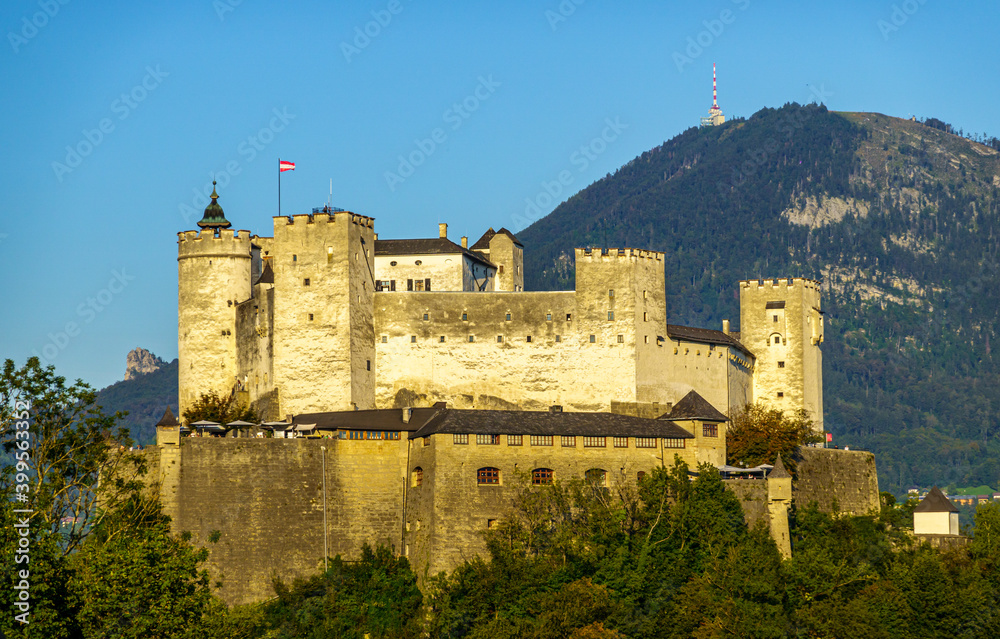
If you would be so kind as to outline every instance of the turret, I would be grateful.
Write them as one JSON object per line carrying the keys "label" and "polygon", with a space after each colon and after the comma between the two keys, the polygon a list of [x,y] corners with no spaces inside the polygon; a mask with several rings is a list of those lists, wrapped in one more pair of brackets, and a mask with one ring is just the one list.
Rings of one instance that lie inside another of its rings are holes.
{"label": "turret", "polygon": [[767,477],[768,505],[771,535],[783,557],[791,558],[790,532],[788,518],[788,511],[792,498],[792,475],[787,471],[779,454],[772,469]]}
{"label": "turret", "polygon": [[199,224],[201,231],[185,231],[178,234],[178,308],[179,410],[182,415],[201,394],[213,391],[223,396],[233,392],[236,373],[236,305],[250,297],[251,236],[249,231],[241,230],[235,233],[226,229],[231,226],[218,203],[218,194],[213,189],[212,200]]}

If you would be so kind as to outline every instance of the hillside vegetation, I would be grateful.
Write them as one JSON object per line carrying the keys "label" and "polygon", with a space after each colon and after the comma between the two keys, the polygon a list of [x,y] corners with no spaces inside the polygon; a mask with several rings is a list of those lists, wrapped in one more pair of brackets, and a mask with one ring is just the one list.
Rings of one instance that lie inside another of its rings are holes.
{"label": "hillside vegetation", "polygon": [[574,196],[518,235],[525,245],[526,288],[538,291],[573,287],[572,249],[581,246],[632,246],[665,252],[669,321],[718,329],[723,318],[739,322],[738,280],[762,277],[804,276],[823,280],[827,329],[824,347],[825,423],[837,441],[877,452],[881,487],[899,493],[911,484],[995,484],[1000,473],[1000,443],[996,439],[1000,381],[990,342],[1000,311],[998,236],[1000,229],[1000,156],[995,149],[925,124],[872,113],[834,113],[821,106],[790,104],[710,128],[692,128],[644,154]]}

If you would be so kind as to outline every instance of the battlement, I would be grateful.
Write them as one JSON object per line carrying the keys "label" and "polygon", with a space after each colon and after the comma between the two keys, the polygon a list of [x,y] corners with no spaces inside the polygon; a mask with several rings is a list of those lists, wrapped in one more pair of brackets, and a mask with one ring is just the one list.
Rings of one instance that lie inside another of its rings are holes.
{"label": "battlement", "polygon": [[217,256],[250,257],[251,232],[247,230],[241,230],[234,232],[225,229],[217,235],[210,230],[190,231],[178,232],[178,259],[189,257],[208,257]]}
{"label": "battlement", "polygon": [[282,220],[286,226],[292,226],[296,224],[311,224],[334,223],[345,220],[353,224],[369,228],[373,228],[374,222],[374,218],[357,214],[350,211],[335,211],[330,213],[318,212],[320,213],[300,214],[288,216],[275,216],[273,221],[276,229]]}
{"label": "battlement", "polygon": [[820,291],[822,285],[820,281],[808,278],[800,278],[765,278],[750,280],[740,280],[740,287],[752,290],[771,288],[771,289],[784,288],[802,288]]}
{"label": "battlement", "polygon": [[575,248],[575,256],[578,261],[582,258],[592,260],[599,259],[603,261],[620,258],[636,258],[662,261],[664,254],[659,252],[641,249],[629,248],[588,248]]}

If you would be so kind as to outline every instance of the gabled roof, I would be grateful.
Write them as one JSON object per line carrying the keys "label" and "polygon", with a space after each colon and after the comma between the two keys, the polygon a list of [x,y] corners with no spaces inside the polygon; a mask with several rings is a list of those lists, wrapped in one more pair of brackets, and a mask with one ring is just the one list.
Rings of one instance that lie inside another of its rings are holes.
{"label": "gabled roof", "polygon": [[513,243],[523,249],[523,245],[510,231],[503,227],[498,231],[494,231],[491,226],[484,234],[471,248],[473,250],[488,250],[490,242],[496,234],[503,234],[510,238]]}
{"label": "gabled roof", "polygon": [[428,423],[412,436],[419,437],[442,433],[467,434],[498,434],[592,436],[628,436],[650,438],[689,439],[694,437],[675,423],[664,420],[656,420],[609,413],[475,410],[441,409]]}
{"label": "gabled roof", "polygon": [[253,283],[253,285],[262,284],[274,284],[274,276],[273,271],[270,264],[270,260],[265,262],[265,265],[257,281]]}
{"label": "gabled roof", "polygon": [[313,413],[296,415],[293,419],[293,424],[316,424],[316,428],[320,430],[367,430],[400,431],[412,432],[417,430],[426,424],[440,409],[431,407],[410,409],[410,418],[408,423],[403,422],[403,409],[382,409]]}
{"label": "gabled roof", "polygon": [[677,325],[669,324],[666,326],[668,337],[675,340],[730,346],[737,348],[748,355],[753,356],[750,350],[730,334],[727,334],[722,331]]}
{"label": "gabled roof", "polygon": [[667,420],[686,421],[690,420],[723,422],[728,421],[727,417],[715,408],[697,392],[693,390],[672,407],[671,411],[660,417],[661,420]]}
{"label": "gabled roof", "polygon": [[934,486],[925,498],[914,508],[914,512],[958,512],[957,508],[940,490],[937,486]]}
{"label": "gabled roof", "polygon": [[496,268],[493,264],[480,255],[462,247],[447,239],[448,238],[427,238],[388,240],[375,240],[375,256],[412,255],[461,254],[485,265]]}
{"label": "gabled roof", "polygon": [[177,420],[169,406],[168,406],[163,416],[160,420],[155,426],[181,426],[180,422]]}

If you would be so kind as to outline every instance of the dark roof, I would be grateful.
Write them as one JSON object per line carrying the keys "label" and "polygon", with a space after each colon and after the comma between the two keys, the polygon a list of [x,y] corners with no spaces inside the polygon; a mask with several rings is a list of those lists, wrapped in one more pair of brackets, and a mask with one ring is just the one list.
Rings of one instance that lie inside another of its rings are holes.
{"label": "dark roof", "polygon": [[508,236],[516,246],[523,248],[523,244],[508,230],[502,227],[499,231],[494,231],[491,226],[484,234],[471,248],[473,250],[488,250],[490,242],[495,235],[500,234]]}
{"label": "dark roof", "polygon": [[273,271],[270,264],[270,260],[266,261],[261,274],[257,280],[253,285],[260,284],[274,284],[274,276]]}
{"label": "dark roof", "polygon": [[934,486],[925,498],[915,507],[913,512],[958,512],[958,510],[954,505],[940,490],[937,486]]}
{"label": "dark roof", "polygon": [[179,426],[181,425],[174,415],[169,406],[167,408],[163,416],[160,420],[155,426]]}
{"label": "dark roof", "polygon": [[787,471],[779,454],[773,467],[768,475],[768,478],[789,478],[793,476]]}
{"label": "dark roof", "polygon": [[766,309],[781,309],[785,308],[785,301],[768,301],[765,306]]}
{"label": "dark roof", "polygon": [[660,417],[661,420],[673,420],[682,421],[691,420],[724,422],[729,419],[714,407],[696,391],[692,390],[683,398],[672,407],[671,411]]}
{"label": "dark roof", "polygon": [[452,242],[446,238],[440,238],[384,240],[375,240],[375,256],[406,255],[453,254],[462,254],[474,260],[489,266],[494,267],[492,263],[481,256]]}
{"label": "dark roof", "polygon": [[725,333],[717,330],[697,328],[679,325],[668,324],[666,327],[668,336],[672,339],[712,344],[716,344],[730,346],[737,348],[749,355],[753,356],[750,350],[730,334]]}
{"label": "dark roof", "polygon": [[427,423],[440,409],[436,408],[412,408],[409,423],[403,423],[403,409],[388,409],[329,412],[302,414],[294,416],[292,424],[316,424],[318,430],[362,430],[405,431],[409,432],[416,431]]}
{"label": "dark roof", "polygon": [[654,437],[677,439],[694,438],[691,434],[673,422],[608,413],[527,411],[469,410],[442,409],[423,427],[415,433],[414,438],[443,433],[466,434],[499,434],[590,436],[617,436]]}
{"label": "dark roof", "polygon": [[205,210],[203,218],[197,223],[200,228],[231,228],[231,223],[225,217],[222,207],[218,203],[218,195],[215,188],[216,182],[213,180],[213,191],[211,195],[211,201]]}

